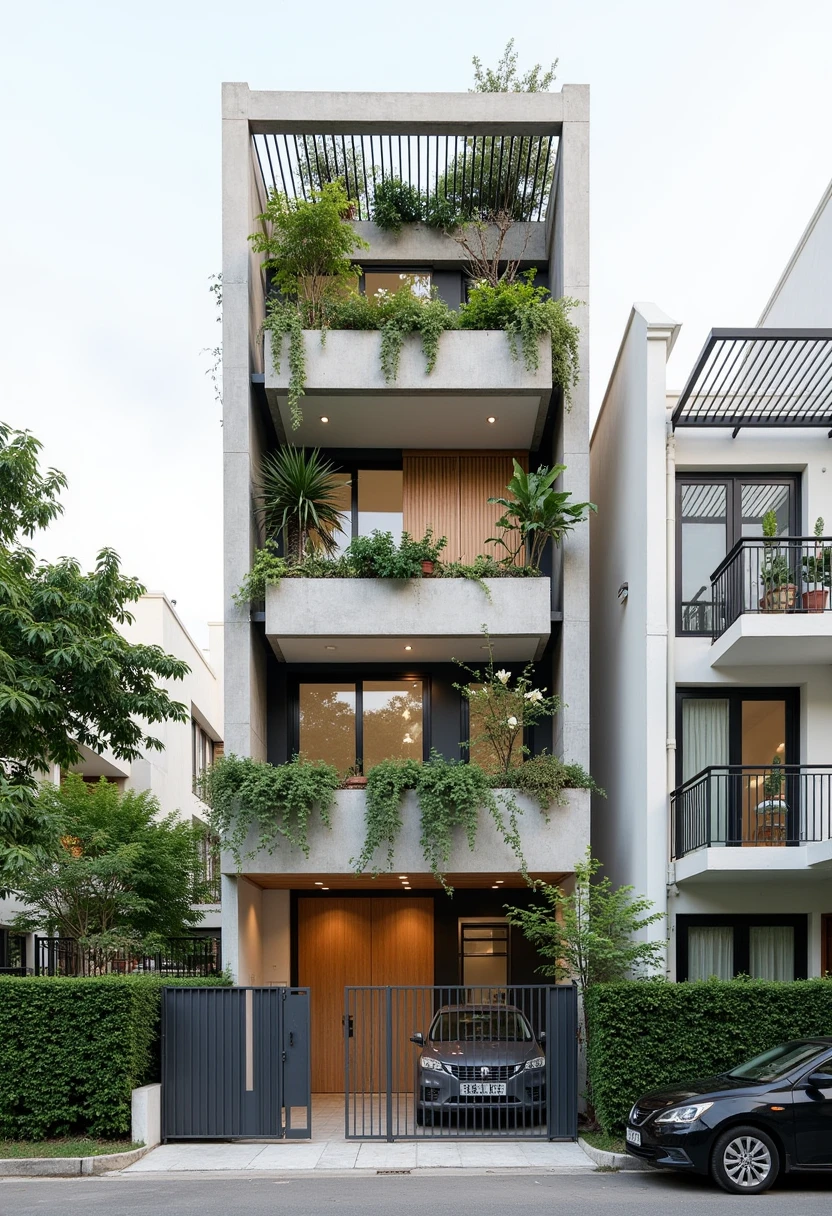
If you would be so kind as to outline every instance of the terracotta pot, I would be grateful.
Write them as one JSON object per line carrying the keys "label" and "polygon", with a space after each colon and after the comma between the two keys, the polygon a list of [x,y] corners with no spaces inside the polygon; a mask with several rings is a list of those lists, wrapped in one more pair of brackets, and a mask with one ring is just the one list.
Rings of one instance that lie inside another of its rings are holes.
{"label": "terracotta pot", "polygon": [[367,784],[367,776],[356,775],[347,778],[345,782],[345,788],[351,789],[364,788]]}
{"label": "terracotta pot", "polygon": [[424,577],[433,575],[435,563],[431,560],[423,560],[421,564]]}
{"label": "terracotta pot", "polygon": [[792,584],[785,584],[766,592],[760,600],[760,608],[766,612],[785,612],[793,609],[796,601],[797,593],[797,587]]}
{"label": "terracotta pot", "polygon": [[804,609],[809,612],[823,612],[827,605],[829,593],[827,589],[816,589],[811,591],[807,591],[802,594],[802,605]]}

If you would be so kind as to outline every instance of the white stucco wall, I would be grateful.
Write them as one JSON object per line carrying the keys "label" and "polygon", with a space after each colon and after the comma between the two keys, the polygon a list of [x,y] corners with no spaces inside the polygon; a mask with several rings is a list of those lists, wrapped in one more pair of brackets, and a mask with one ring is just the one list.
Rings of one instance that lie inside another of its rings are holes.
{"label": "white stucco wall", "polygon": [[[591,495],[599,510],[591,525],[591,706],[593,775],[609,797],[593,799],[592,839],[594,852],[615,884],[631,883],[664,911],[667,846],[666,750],[666,687],[667,653],[665,528],[665,365],[676,324],[652,305],[634,306],[591,443]],[[626,603],[618,602],[619,586],[629,584]]]}
{"label": "white stucco wall", "polygon": [[760,318],[759,325],[767,327],[806,327],[827,328],[832,326],[832,288],[830,284],[830,271],[832,267],[832,181],[813,215]]}

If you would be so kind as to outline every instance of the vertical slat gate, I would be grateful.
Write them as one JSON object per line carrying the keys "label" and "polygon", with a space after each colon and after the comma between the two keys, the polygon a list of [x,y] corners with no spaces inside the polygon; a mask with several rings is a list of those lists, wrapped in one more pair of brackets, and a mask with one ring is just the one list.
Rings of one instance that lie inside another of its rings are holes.
{"label": "vertical slat gate", "polygon": [[309,1049],[309,990],[277,988],[170,988],[163,989],[162,1016],[162,1140],[308,1137],[311,1133],[311,1083]]}
{"label": "vertical slat gate", "polygon": [[577,1001],[575,985],[532,985],[483,988],[448,986],[346,987],[343,1023],[346,1138],[395,1140],[402,1137],[575,1139],[577,1135]]}

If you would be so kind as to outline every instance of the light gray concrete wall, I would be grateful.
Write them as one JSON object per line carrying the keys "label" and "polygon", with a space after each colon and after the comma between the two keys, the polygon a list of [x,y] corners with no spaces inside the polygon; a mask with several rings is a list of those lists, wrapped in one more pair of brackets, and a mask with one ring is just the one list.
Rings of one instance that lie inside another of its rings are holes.
{"label": "light gray concrete wall", "polygon": [[237,969],[233,973],[236,984],[256,986],[262,984],[263,948],[262,911],[262,892],[261,888],[240,876],[237,880]]}
{"label": "light gray concrete wall", "polygon": [[466,579],[419,579],[286,579],[266,591],[266,634],[274,637],[345,636],[444,637],[468,634],[481,640],[483,624],[493,637],[536,636],[544,644],[550,632],[550,579],[483,579],[491,600],[477,583]]}
{"label": "light gray concrete wall", "polygon": [[[496,394],[539,398],[551,392],[552,375],[551,344],[543,337],[538,342],[539,367],[535,370],[528,370],[522,357],[514,358],[508,335],[500,330],[450,331],[441,334],[435,368],[427,374],[420,338],[415,335],[406,337],[402,346],[397,378],[393,386],[385,380],[380,360],[381,336],[378,332],[345,330],[328,332],[322,346],[320,332],[307,330],[303,333],[307,392],[338,393],[365,392],[401,395],[405,394],[460,393],[472,395]],[[266,391],[287,392],[289,382],[289,338],[283,335],[280,351],[280,372],[275,372],[272,351],[272,335],[269,331],[265,336]]]}
{"label": "light gray concrete wall", "polygon": [[265,653],[251,626],[247,608],[238,608],[231,598],[249,569],[257,538],[252,489],[259,467],[261,442],[251,390],[251,372],[262,370],[259,335],[263,314],[263,282],[259,263],[252,254],[248,240],[261,206],[254,176],[248,118],[249,89],[246,85],[223,85],[223,420],[224,451],[224,642],[226,677],[224,683],[226,753],[265,758]]}
{"label": "light gray concrete wall", "polygon": [[290,891],[281,889],[263,889],[261,897],[262,919],[262,971],[263,983],[289,986],[291,973]]}
{"label": "light gray concrete wall", "polygon": [[131,1095],[131,1138],[133,1142],[141,1143],[148,1147],[153,1147],[161,1142],[161,1084],[156,1083],[133,1089]]}
{"label": "light gray concrete wall", "polygon": [[[556,430],[552,460],[567,466],[560,483],[578,502],[589,499],[589,86],[565,84],[561,97],[563,119],[551,203],[548,209],[549,271],[552,294],[581,301],[571,317],[580,328],[579,354],[581,378],[573,393],[571,409],[562,411]],[[565,705],[559,717],[557,749],[568,759],[590,768],[589,641],[589,570],[590,528],[585,525],[578,528],[563,542],[561,555],[563,624],[552,677]]]}
{"label": "light gray concrete wall", "polygon": [[[406,224],[398,233],[381,230],[374,222],[353,222],[355,231],[370,244],[370,249],[358,251],[357,258],[361,265],[428,265],[438,268],[459,268],[463,254],[461,248],[451,236],[422,224]],[[504,256],[508,259],[519,259],[522,265],[544,267],[547,261],[546,230],[542,223],[517,221],[507,235],[504,246]]]}
{"label": "light gray concrete wall", "polygon": [[[304,875],[311,873],[349,876],[354,875],[353,859],[360,857],[365,837],[366,793],[362,790],[338,790],[331,812],[332,828],[327,830],[316,813],[310,822],[308,836],[310,855],[282,841],[273,853],[258,850],[251,857],[245,855],[256,847],[256,834],[252,832],[244,848],[244,873],[252,875],[269,874]],[[534,801],[518,794],[512,794],[522,813],[519,823],[521,842],[530,871],[547,874],[570,872],[583,856],[589,841],[589,793],[585,790],[564,790],[565,805],[551,807],[547,819]],[[446,872],[501,875],[518,870],[518,861],[487,812],[481,811],[475,849],[470,850],[463,830],[457,829]],[[402,808],[403,825],[395,847],[392,872],[414,876],[428,871],[420,843],[420,815],[415,793],[406,793]],[[254,957],[251,947],[242,944],[250,938],[247,927],[261,916],[260,896],[252,897],[252,884],[239,878],[240,976],[256,965],[259,973],[264,956]],[[386,871],[386,847],[382,847],[374,861]],[[223,854],[223,870],[234,870],[233,857]],[[263,899],[271,893],[262,891]]]}
{"label": "light gray concrete wall", "polygon": [[797,246],[760,318],[759,325],[767,327],[801,327],[832,328],[832,208],[832,183],[831,181]]}

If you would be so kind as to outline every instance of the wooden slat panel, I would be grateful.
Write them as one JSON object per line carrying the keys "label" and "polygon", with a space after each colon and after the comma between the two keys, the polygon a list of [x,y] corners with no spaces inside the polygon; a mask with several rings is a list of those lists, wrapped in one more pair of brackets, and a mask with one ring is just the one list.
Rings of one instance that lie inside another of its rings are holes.
{"label": "wooden slat panel", "polygon": [[[372,901],[372,963],[373,985],[432,987],[434,976],[434,901],[429,898],[377,898]],[[423,1027],[429,995],[421,992],[396,991],[392,995],[392,1040],[393,1088],[395,1095],[411,1090],[418,1051],[410,1041],[411,1034]],[[379,1057],[376,1065],[382,1086],[386,1084],[386,1054]],[[386,1044],[386,1036],[379,1035],[379,1041]]]}
{"label": "wooden slat panel", "polygon": [[469,564],[480,554],[492,555],[499,559],[505,556],[505,550],[498,546],[486,544],[487,539],[496,535],[495,523],[502,513],[502,508],[488,503],[488,498],[504,496],[507,484],[513,474],[512,458],[516,458],[523,468],[527,468],[527,454],[523,452],[486,451],[460,455],[460,538],[461,560]]}
{"label": "wooden slat panel", "polygon": [[344,1010],[344,988],[348,985],[368,985],[372,983],[372,929],[371,898],[302,898],[298,899],[298,984],[310,987],[312,1090],[321,1093],[344,1092],[344,1040],[342,1022]]}
{"label": "wooden slat panel", "polygon": [[441,557],[448,561],[459,560],[460,541],[459,492],[459,458],[457,454],[411,453],[405,452],[403,456],[403,497],[404,529],[419,540],[430,526],[437,537],[447,536],[448,544]]}

